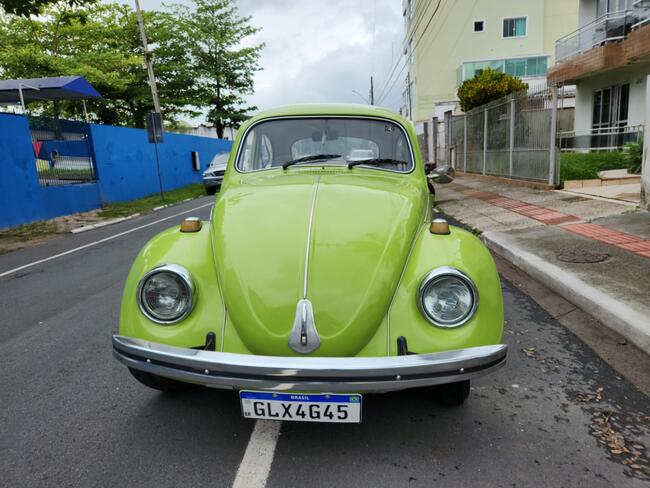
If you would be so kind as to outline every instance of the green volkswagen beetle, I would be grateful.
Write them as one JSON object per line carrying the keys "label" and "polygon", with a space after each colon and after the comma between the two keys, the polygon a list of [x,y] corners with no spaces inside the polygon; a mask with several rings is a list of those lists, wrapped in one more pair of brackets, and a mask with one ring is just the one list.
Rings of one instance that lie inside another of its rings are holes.
{"label": "green volkswagen beetle", "polygon": [[445,401],[460,404],[468,397],[470,379],[495,370],[505,363],[507,348],[502,342],[503,308],[499,276],[489,252],[474,235],[433,216],[433,197],[411,123],[391,111],[369,106],[320,104],[286,107],[264,112],[249,120],[238,132],[209,222],[190,218],[152,238],[139,253],[128,275],[122,301],[118,335],[113,336],[113,353],[143,385],[163,390],[179,390],[194,385],[238,390],[243,416],[251,418],[338,422],[360,422],[363,394],[424,387],[434,388]]}

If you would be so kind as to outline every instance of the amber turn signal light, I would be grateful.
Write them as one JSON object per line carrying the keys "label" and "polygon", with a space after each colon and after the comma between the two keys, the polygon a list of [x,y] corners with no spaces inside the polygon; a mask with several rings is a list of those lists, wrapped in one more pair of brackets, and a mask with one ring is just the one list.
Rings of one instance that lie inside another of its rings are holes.
{"label": "amber turn signal light", "polygon": [[433,234],[445,235],[450,234],[449,224],[445,219],[441,218],[436,218],[432,220],[430,227],[430,232]]}
{"label": "amber turn signal light", "polygon": [[181,222],[180,229],[181,232],[196,232],[200,231],[202,227],[202,223],[198,217],[188,217]]}

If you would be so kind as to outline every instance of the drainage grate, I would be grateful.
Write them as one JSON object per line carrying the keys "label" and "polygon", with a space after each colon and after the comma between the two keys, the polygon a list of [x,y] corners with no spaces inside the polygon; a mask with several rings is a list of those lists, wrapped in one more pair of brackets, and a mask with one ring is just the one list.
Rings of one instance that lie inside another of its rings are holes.
{"label": "drainage grate", "polygon": [[564,262],[573,263],[595,263],[602,262],[609,258],[609,254],[590,251],[582,248],[574,248],[572,249],[565,249],[558,252],[556,254],[557,259]]}

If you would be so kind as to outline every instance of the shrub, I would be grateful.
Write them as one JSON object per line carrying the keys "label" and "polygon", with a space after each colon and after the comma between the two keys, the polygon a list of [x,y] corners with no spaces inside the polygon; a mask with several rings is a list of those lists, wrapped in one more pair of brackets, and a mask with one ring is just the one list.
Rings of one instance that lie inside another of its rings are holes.
{"label": "shrub", "polygon": [[598,171],[627,168],[628,166],[625,153],[621,151],[616,151],[606,152],[577,153],[566,152],[561,153],[560,166],[560,177],[562,181],[570,180],[593,179],[598,179]]}
{"label": "shrub", "polygon": [[643,155],[643,142],[642,140],[638,142],[632,142],[625,144],[623,152],[625,160],[627,164],[628,173],[635,174],[640,174],[642,165]]}
{"label": "shrub", "polygon": [[466,112],[472,109],[503,97],[511,93],[528,89],[528,84],[522,81],[518,78],[495,70],[490,68],[487,68],[471,79],[465,80],[458,89],[457,95],[460,101],[461,109]]}

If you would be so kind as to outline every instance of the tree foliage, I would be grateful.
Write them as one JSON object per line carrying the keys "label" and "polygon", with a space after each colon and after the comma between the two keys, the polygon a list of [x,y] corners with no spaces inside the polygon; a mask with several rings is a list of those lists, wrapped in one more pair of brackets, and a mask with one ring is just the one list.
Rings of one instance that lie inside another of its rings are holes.
{"label": "tree foliage", "polygon": [[457,95],[460,101],[461,109],[466,112],[472,109],[503,97],[511,93],[527,89],[529,85],[518,78],[495,70],[488,67],[471,79],[465,80],[458,89]]}
{"label": "tree foliage", "polygon": [[[48,7],[60,1],[61,0],[0,0],[0,5],[6,13],[27,17],[40,14],[44,8]],[[69,6],[80,5],[91,3],[94,3],[98,0],[66,0],[66,2]]]}
{"label": "tree foliage", "polygon": [[[146,112],[154,110],[135,13],[129,6],[118,4],[93,4],[80,7],[72,6],[66,0],[44,10],[38,18],[7,15],[0,17],[0,75],[4,78],[25,78],[70,75],[83,75],[102,94],[102,98],[87,102],[92,119],[105,123],[143,127]],[[176,7],[172,10],[143,12],[149,46],[153,54],[155,75],[164,119],[173,122],[183,115],[196,116],[207,110],[208,120],[236,126],[245,116],[246,109],[241,107],[242,95],[252,92],[252,77],[257,68],[260,46],[239,49],[238,44],[256,30],[248,25],[249,18],[239,18],[230,0],[197,0],[196,8]],[[79,104],[62,103],[56,108],[65,114],[79,110]]]}
{"label": "tree foliage", "polygon": [[181,7],[176,8],[175,17],[188,26],[194,40],[191,51],[194,61],[196,81],[202,98],[208,107],[207,120],[215,125],[219,137],[223,136],[224,127],[238,127],[247,117],[247,113],[256,109],[256,107],[245,107],[243,95],[253,93],[253,76],[259,68],[259,56],[264,44],[249,46],[243,45],[246,39],[260,30],[250,25],[250,17],[240,17],[233,0],[194,0],[196,11]]}

